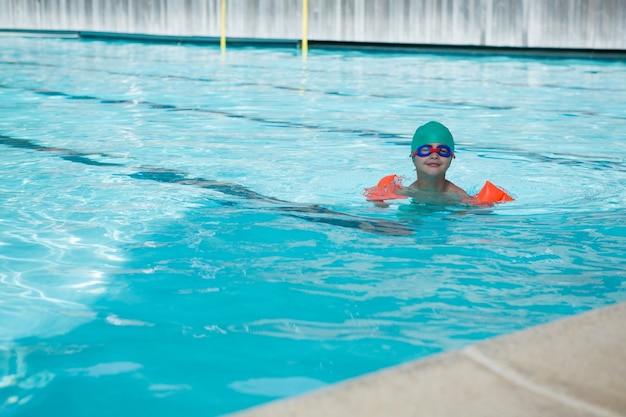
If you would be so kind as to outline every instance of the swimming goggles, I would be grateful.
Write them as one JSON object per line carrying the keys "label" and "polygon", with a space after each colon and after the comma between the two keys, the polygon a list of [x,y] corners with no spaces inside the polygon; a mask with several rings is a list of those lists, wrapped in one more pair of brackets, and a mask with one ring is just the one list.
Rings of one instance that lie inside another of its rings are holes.
{"label": "swimming goggles", "polygon": [[413,152],[410,155],[411,159],[416,156],[425,157],[430,155],[433,153],[438,153],[439,156],[447,158],[448,157],[454,156],[454,154],[450,147],[446,145],[440,145],[437,147],[433,147],[429,144],[427,144],[419,147]]}

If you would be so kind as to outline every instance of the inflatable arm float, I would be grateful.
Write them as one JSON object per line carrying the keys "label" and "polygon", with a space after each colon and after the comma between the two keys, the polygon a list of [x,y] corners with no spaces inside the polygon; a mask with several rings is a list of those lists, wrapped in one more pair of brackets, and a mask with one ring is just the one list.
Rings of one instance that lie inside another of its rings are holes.
{"label": "inflatable arm float", "polygon": [[[398,189],[402,188],[401,178],[394,174],[382,178],[377,185],[373,187],[365,188],[364,195],[368,201],[380,201],[394,199],[404,199],[409,197],[395,193]],[[507,192],[487,180],[483,187],[477,194],[472,196],[468,199],[464,199],[463,202],[480,205],[481,204],[487,204],[500,203],[514,200]]]}

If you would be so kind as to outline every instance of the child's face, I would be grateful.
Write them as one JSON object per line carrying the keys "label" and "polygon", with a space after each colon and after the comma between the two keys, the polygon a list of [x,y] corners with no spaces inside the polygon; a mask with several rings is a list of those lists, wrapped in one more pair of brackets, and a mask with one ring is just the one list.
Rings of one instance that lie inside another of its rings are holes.
{"label": "child's face", "polygon": [[[452,154],[446,157],[442,156],[437,152],[433,152],[426,156],[421,156],[417,155],[413,157],[413,162],[418,174],[433,176],[444,175],[448,168],[450,167],[452,159]],[[433,143],[428,145],[432,148],[437,148],[441,143]]]}

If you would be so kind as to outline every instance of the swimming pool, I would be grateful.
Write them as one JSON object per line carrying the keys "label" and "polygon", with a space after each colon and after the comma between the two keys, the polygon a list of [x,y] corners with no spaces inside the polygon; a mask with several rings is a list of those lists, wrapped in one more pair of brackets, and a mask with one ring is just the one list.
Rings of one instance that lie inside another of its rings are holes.
{"label": "swimming pool", "polygon": [[[4,37],[0,55],[1,232],[0,251],[0,411],[7,415],[219,415],[319,387],[399,363],[448,350],[626,299],[623,247],[626,243],[626,116],[626,64],[614,61],[315,50],[305,63],[294,49],[230,48],[224,56],[213,46],[109,42],[48,38]],[[380,209],[365,201],[360,192],[391,172],[414,179],[408,154],[411,135],[420,123],[437,119],[450,127],[457,141],[457,155],[448,178],[473,194],[488,179],[508,190],[517,201],[486,209],[416,206],[404,201]]]}

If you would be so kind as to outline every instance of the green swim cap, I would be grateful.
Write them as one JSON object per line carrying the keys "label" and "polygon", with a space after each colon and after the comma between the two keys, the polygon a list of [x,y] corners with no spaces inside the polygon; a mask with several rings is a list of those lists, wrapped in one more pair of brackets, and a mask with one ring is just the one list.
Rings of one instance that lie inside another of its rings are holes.
{"label": "green swim cap", "polygon": [[440,143],[449,146],[454,153],[454,140],[450,131],[443,125],[435,121],[431,121],[421,126],[416,130],[412,140],[411,149],[411,154],[419,147],[426,144]]}

